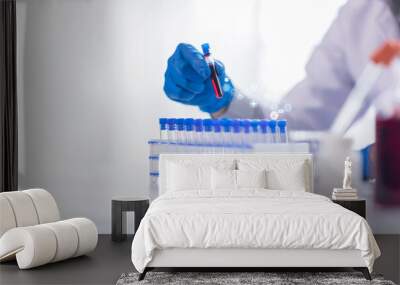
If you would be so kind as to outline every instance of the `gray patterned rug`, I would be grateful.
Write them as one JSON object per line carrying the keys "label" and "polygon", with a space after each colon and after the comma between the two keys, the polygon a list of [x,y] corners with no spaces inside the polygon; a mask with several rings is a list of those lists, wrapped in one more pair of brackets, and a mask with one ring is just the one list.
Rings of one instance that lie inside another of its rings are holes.
{"label": "gray patterned rug", "polygon": [[365,284],[372,285],[396,285],[392,281],[384,280],[382,276],[377,275],[373,275],[373,281],[366,280],[360,272],[321,272],[317,273],[305,272],[281,272],[277,273],[271,272],[185,272],[148,272],[144,280],[138,282],[138,273],[132,273],[122,274],[115,285],[139,285],[154,284],[161,285],[168,284],[175,285],[198,284],[226,285],[243,284],[291,285],[304,284],[351,285]]}

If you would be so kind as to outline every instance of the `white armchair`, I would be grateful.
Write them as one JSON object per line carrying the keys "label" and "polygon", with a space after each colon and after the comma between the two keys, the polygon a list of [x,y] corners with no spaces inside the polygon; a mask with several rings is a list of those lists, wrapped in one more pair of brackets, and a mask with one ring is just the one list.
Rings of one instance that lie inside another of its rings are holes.
{"label": "white armchair", "polygon": [[52,195],[44,189],[31,189],[29,190],[0,193],[0,262],[10,260],[16,258],[18,265],[20,269],[26,269],[83,255],[95,249],[97,244],[98,236],[97,228],[91,220],[84,218],[77,218],[60,221],[60,214],[56,203]]}

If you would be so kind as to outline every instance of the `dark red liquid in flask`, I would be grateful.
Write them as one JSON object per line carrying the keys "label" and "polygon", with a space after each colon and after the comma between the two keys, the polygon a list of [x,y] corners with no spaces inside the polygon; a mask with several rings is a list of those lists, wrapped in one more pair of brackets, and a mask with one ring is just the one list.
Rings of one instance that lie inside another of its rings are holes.
{"label": "dark red liquid in flask", "polygon": [[376,202],[381,205],[392,206],[400,206],[400,108],[398,107],[393,116],[387,118],[378,116],[376,120],[376,156],[377,160],[376,165],[376,183],[375,194]]}

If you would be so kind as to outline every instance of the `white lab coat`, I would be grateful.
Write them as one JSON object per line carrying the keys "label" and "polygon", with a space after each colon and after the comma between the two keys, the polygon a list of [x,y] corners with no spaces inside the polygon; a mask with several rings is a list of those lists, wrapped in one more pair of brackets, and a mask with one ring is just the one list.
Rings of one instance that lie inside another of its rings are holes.
{"label": "white lab coat", "polygon": [[[387,39],[400,39],[399,22],[393,14],[388,4],[383,0],[349,0],[340,10],[337,17],[320,43],[314,51],[306,66],[306,78],[294,87],[283,100],[284,103],[290,103],[294,109],[287,115],[290,123],[290,129],[313,130],[321,130],[329,128],[360,74],[368,62],[370,54]],[[238,118],[265,118],[269,117],[270,108],[237,93],[224,116]],[[371,104],[372,100],[393,84],[393,75],[388,71],[380,79],[370,94],[358,117],[362,116]]]}

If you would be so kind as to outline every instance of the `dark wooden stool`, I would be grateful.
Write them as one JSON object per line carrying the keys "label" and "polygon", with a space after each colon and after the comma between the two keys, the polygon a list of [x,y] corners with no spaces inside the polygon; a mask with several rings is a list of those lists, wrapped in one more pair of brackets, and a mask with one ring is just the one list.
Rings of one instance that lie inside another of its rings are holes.
{"label": "dark wooden stool", "polygon": [[112,200],[112,241],[121,241],[126,240],[127,236],[126,231],[126,212],[133,211],[135,216],[135,232],[136,232],[142,219],[144,216],[149,206],[149,199],[145,198],[125,197],[114,197]]}

